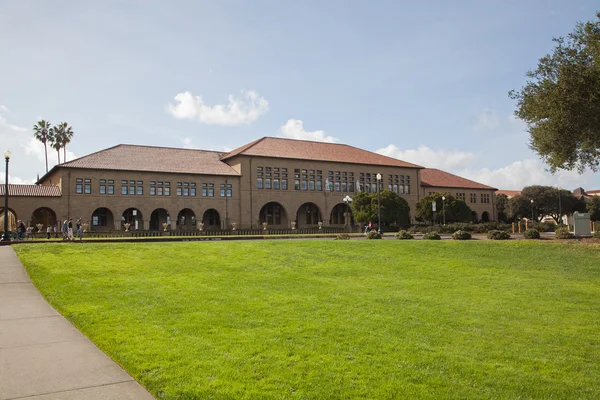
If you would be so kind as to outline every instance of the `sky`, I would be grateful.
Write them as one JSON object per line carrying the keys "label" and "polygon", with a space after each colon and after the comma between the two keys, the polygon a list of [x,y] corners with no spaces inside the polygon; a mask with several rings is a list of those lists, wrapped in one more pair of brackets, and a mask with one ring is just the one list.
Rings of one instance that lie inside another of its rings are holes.
{"label": "sky", "polygon": [[[43,118],[55,124],[66,120],[76,133],[67,148],[67,161],[120,143],[226,151],[266,136],[344,143],[428,167],[437,168],[501,189],[517,189],[534,184],[600,190],[600,173],[561,171],[553,175],[530,148],[525,124],[512,116],[516,105],[507,92],[525,85],[525,73],[554,48],[552,38],[567,35],[578,21],[593,20],[600,5],[595,1],[356,1],[228,0],[182,1],[0,0],[0,150],[11,149],[9,183],[32,183],[45,173],[44,147],[33,139],[32,125]],[[48,151],[49,165],[58,163],[56,151]]]}

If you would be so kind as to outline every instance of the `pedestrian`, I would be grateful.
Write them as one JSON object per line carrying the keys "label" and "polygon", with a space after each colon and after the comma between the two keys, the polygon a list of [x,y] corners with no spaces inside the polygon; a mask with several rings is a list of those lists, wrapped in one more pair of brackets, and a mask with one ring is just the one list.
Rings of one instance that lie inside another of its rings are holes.
{"label": "pedestrian", "polygon": [[20,220],[18,220],[17,225],[16,231],[17,233],[17,239],[22,241],[25,236],[26,228],[24,223]]}
{"label": "pedestrian", "polygon": [[46,230],[47,236],[48,241],[51,238],[52,228],[50,225],[48,225]]}
{"label": "pedestrian", "polygon": [[68,220],[65,219],[63,223],[62,234],[63,232],[63,240],[67,240],[68,238]]}
{"label": "pedestrian", "polygon": [[25,238],[26,240],[31,239],[32,232],[33,228],[30,226],[26,228],[26,236]]}
{"label": "pedestrian", "polygon": [[69,218],[68,223],[68,239],[70,240],[74,240],[73,227],[73,225],[72,218]]}
{"label": "pedestrian", "polygon": [[81,242],[82,238],[82,234],[83,232],[82,230],[82,226],[81,219],[79,218],[76,223],[77,235],[77,236]]}
{"label": "pedestrian", "polygon": [[56,240],[58,237],[58,221],[53,227],[54,235]]}

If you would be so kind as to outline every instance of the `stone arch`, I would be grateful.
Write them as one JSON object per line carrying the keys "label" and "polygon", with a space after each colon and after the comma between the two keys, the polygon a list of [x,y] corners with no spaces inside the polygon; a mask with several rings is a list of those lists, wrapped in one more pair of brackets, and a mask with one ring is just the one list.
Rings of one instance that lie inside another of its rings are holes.
{"label": "stone arch", "polygon": [[49,226],[57,226],[57,216],[55,212],[51,208],[47,207],[40,207],[33,212],[31,216],[31,221],[30,225],[36,227],[37,230],[37,224],[42,224],[41,232],[42,231]]}
{"label": "stone arch", "polygon": [[483,222],[489,222],[490,220],[489,213],[486,211],[484,211],[481,216],[482,223]]}
{"label": "stone arch", "polygon": [[268,226],[279,228],[288,228],[288,220],[287,213],[284,206],[277,202],[271,202],[264,204],[259,213],[259,223],[261,224],[267,222]]}
{"label": "stone arch", "polygon": [[100,207],[95,210],[92,214],[91,219],[91,230],[113,230],[115,225],[114,224],[114,218],[113,214],[111,210],[105,207]]}
{"label": "stone arch", "polygon": [[472,211],[472,221],[476,223],[479,222],[479,218],[477,213],[476,211]]}
{"label": "stone arch", "polygon": [[310,202],[306,202],[301,205],[298,209],[296,213],[296,220],[298,228],[305,228],[314,227],[318,226],[318,222],[323,222],[322,212],[317,204]]}
{"label": "stone arch", "polygon": [[346,214],[349,212],[350,214],[350,224],[354,226],[354,221],[351,210],[347,204],[343,203],[338,203],[333,207],[331,211],[329,220],[329,224],[335,226],[347,226]]}
{"label": "stone arch", "polygon": [[[9,207],[8,210],[8,230],[14,232],[16,229],[17,221],[18,221],[16,212]],[[4,232],[4,217],[5,219],[4,207],[0,207],[0,232]]]}
{"label": "stone arch", "polygon": [[136,208],[132,207],[125,210],[121,217],[121,228],[124,229],[124,224],[129,222],[130,226],[129,230],[143,230],[143,216],[140,210]]}
{"label": "stone arch", "polygon": [[203,226],[204,230],[217,230],[221,229],[221,224],[219,212],[215,208],[210,208],[203,213],[203,217],[202,221],[204,225]]}
{"label": "stone arch", "polygon": [[150,230],[164,230],[163,224],[166,223],[168,230],[171,226],[171,217],[169,213],[166,209],[162,208],[158,208],[151,212],[149,227]]}
{"label": "stone arch", "polygon": [[183,208],[178,214],[176,222],[177,229],[182,230],[188,231],[192,231],[196,229],[196,217],[194,211],[188,208]]}

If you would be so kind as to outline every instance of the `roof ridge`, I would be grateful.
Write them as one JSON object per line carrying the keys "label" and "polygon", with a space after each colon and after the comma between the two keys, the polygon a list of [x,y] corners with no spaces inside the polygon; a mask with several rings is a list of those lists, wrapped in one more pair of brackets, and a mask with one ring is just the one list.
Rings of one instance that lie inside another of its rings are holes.
{"label": "roof ridge", "polygon": [[220,159],[222,161],[226,160],[226,159],[242,153],[243,152],[251,148],[268,137],[267,136],[263,136],[263,137],[241,146],[231,151],[224,154]]}
{"label": "roof ridge", "polygon": [[178,150],[191,151],[198,151],[216,153],[228,153],[225,151],[212,150],[200,149],[193,149],[182,147],[157,146],[151,145],[141,145],[124,143],[105,149],[106,150],[112,149],[113,148],[122,146],[141,147],[160,149]]}

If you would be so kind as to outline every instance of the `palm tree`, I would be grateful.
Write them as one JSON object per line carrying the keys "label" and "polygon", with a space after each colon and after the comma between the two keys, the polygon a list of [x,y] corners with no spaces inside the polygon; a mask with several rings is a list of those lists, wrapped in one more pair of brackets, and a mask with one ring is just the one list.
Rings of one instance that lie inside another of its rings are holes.
{"label": "palm tree", "polygon": [[48,138],[51,147],[57,151],[58,157],[58,164],[60,164],[60,150],[62,146],[63,138],[63,128],[61,124],[50,128]]}
{"label": "palm tree", "polygon": [[71,126],[68,126],[68,122],[64,122],[59,125],[62,125],[62,132],[63,132],[61,144],[63,149],[63,162],[67,162],[66,155],[66,146],[71,140],[74,134],[73,130]]}
{"label": "palm tree", "polygon": [[37,121],[37,124],[33,126],[34,135],[35,139],[43,143],[44,145],[45,152],[46,174],[48,171],[48,161],[47,146],[47,142],[49,139],[50,122],[45,120]]}

